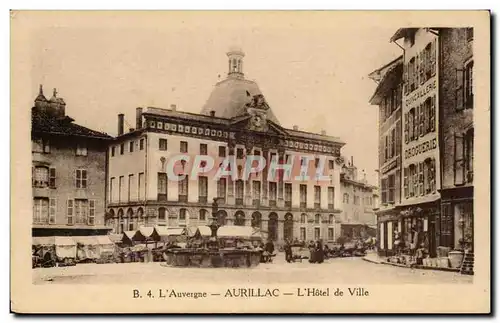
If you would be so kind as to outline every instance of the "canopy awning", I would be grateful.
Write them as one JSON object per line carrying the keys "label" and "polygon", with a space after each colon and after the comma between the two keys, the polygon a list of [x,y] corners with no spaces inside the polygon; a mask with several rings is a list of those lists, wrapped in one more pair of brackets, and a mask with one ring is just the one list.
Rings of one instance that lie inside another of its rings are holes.
{"label": "canopy awning", "polygon": [[210,227],[206,226],[199,226],[197,229],[200,235],[200,236],[209,237],[212,235],[212,229]]}
{"label": "canopy awning", "polygon": [[75,236],[74,238],[75,242],[84,245],[95,245],[99,244],[95,236]]}
{"label": "canopy awning", "polygon": [[123,234],[110,234],[106,236],[110,239],[111,242],[116,243],[121,242],[123,238]]}
{"label": "canopy awning", "polygon": [[52,237],[32,237],[32,244],[35,245],[50,246],[55,245],[55,237],[51,236]]}
{"label": "canopy awning", "polygon": [[75,246],[76,244],[75,240],[71,237],[61,236],[56,236],[55,239],[55,245],[60,246]]}
{"label": "canopy awning", "polygon": [[153,228],[160,237],[169,236],[184,235],[188,232],[186,232],[186,228],[178,227],[177,227],[156,226]]}
{"label": "canopy awning", "polygon": [[251,227],[247,226],[223,226],[219,228],[217,232],[217,236],[221,238],[227,238],[231,237],[238,238],[248,238],[246,239],[255,238],[262,238],[261,236],[261,232]]}
{"label": "canopy awning", "polygon": [[100,236],[95,236],[95,238],[97,241],[99,245],[107,245],[114,244],[113,242],[108,235],[98,235]]}

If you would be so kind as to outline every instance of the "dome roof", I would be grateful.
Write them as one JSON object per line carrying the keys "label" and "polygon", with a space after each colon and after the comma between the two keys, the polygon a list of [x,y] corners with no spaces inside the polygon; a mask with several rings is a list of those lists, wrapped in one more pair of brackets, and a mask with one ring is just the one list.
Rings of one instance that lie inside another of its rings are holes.
{"label": "dome roof", "polygon": [[[211,111],[215,111],[215,117],[231,119],[237,117],[245,115],[246,111],[245,105],[250,102],[255,95],[262,94],[258,86],[255,82],[241,78],[236,78],[228,77],[228,78],[216,84],[207,101],[201,111],[201,114],[209,116]],[[279,125],[279,122],[270,108],[267,112],[267,119]]]}

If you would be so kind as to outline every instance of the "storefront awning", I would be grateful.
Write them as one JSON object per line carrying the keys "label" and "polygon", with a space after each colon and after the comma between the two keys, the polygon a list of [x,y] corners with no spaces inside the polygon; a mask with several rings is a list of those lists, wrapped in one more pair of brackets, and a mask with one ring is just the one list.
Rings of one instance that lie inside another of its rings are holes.
{"label": "storefront awning", "polygon": [[399,207],[414,206],[427,203],[431,203],[439,200],[441,195],[437,194],[431,194],[433,195],[429,195],[417,198],[406,200],[397,206]]}

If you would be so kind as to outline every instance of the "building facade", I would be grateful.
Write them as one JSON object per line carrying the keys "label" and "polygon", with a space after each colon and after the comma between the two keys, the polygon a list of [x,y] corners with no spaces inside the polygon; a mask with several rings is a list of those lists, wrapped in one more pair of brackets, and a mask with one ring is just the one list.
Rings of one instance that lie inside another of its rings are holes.
{"label": "building facade", "polygon": [[377,229],[379,245],[378,250],[380,254],[389,255],[393,253],[393,235],[387,233],[391,233],[399,226],[400,213],[397,208],[401,203],[401,181],[402,121],[401,114],[402,108],[403,80],[403,57],[401,56],[371,73],[369,77],[377,83],[377,87],[374,94],[370,100],[370,103],[379,107],[379,185],[381,193],[380,200],[377,206]]}
{"label": "building facade", "polygon": [[376,187],[368,184],[365,173],[362,179],[358,178],[358,171],[351,158],[352,161],[342,166],[341,173],[340,184],[342,200],[341,231],[341,236],[345,238],[353,239],[366,237],[370,235],[376,225],[376,221],[374,209],[377,196]]}
{"label": "building facade", "polygon": [[106,183],[106,162],[108,141],[112,138],[103,133],[86,128],[73,122],[74,120],[65,114],[66,104],[62,98],[58,97],[55,89],[51,99],[46,99],[41,85],[40,91],[35,101],[35,105],[32,109],[32,183],[33,205],[33,219],[32,236],[55,236],[60,235],[69,236],[106,234],[111,229],[104,226]]}
{"label": "building facade", "polygon": [[[463,248],[463,242],[473,249],[473,58],[472,50],[473,30],[469,28],[402,28],[390,39],[403,49],[403,56],[401,119],[402,131],[400,169],[396,170],[402,180],[399,188],[400,200],[395,195],[395,203],[385,210],[384,200],[390,199],[384,193],[384,173],[391,167],[386,164],[385,132],[386,120],[380,123],[381,155],[380,166],[382,197],[378,220],[379,250],[388,256],[393,253],[395,237],[408,249],[424,247],[432,257],[438,256],[438,249],[449,250]],[[383,109],[382,93],[387,93],[382,76],[371,102],[380,106],[381,114]],[[371,74],[377,75],[382,73],[378,70]],[[391,87],[397,86],[397,80]]]}
{"label": "building facade", "polygon": [[[341,158],[340,151],[344,143],[324,132],[312,133],[282,127],[255,82],[245,79],[243,72],[243,51],[233,50],[228,53],[229,70],[227,78],[217,83],[203,108],[199,114],[180,112],[173,104],[170,109],[152,108],[136,108],[136,128],[124,132],[124,115],[118,117],[118,135],[109,148],[108,200],[109,204],[107,222],[118,233],[144,226],[162,225],[187,227],[210,224],[212,220],[211,207],[214,198],[218,198],[219,209],[215,217],[220,225],[244,225],[256,227],[266,233],[269,239],[280,242],[293,239],[334,241],[340,233],[340,206],[339,191]],[[275,171],[267,166],[260,171],[245,178],[245,166],[250,156],[263,156],[268,163],[274,160],[283,165],[293,165],[290,171],[291,178],[286,178],[283,171]],[[196,156],[211,156],[215,165],[202,164],[203,172],[192,176],[191,170]],[[217,175],[219,168],[227,169],[224,163],[228,158],[234,162],[234,174],[221,177]],[[169,177],[168,169],[173,166],[184,177],[180,182]],[[303,177],[299,180],[294,179],[304,168],[308,169],[309,178]],[[321,169],[328,180],[320,180],[312,174]],[[175,162],[180,153],[189,156],[189,161]],[[270,180],[268,172],[275,172]]]}
{"label": "building facade", "polygon": [[441,44],[440,51],[442,58],[441,68],[443,72],[440,76],[441,94],[439,103],[441,120],[440,126],[441,173],[442,171],[441,198],[440,245],[446,247],[458,249],[463,247],[462,242],[463,240],[468,248],[473,249],[473,226],[474,222],[473,211],[473,160],[474,152],[473,148],[474,136],[473,114],[474,108],[473,73],[473,28],[445,28],[438,31]]}

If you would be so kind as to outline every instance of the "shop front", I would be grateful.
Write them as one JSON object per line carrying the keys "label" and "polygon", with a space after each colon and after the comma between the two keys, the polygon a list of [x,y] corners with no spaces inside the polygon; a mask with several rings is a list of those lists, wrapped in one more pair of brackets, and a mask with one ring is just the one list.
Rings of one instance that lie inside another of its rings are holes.
{"label": "shop front", "polygon": [[395,231],[399,226],[401,215],[394,209],[377,211],[377,252],[379,256],[384,257],[389,257],[395,255],[396,253],[394,242],[395,242]]}

